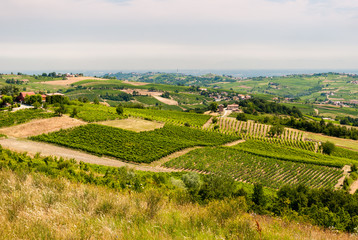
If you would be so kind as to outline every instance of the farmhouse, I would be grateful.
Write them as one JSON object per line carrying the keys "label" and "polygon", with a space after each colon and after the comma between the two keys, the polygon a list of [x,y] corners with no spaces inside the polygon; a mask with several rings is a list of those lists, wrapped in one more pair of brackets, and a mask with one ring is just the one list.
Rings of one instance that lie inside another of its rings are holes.
{"label": "farmhouse", "polygon": [[21,92],[17,98],[16,97],[16,101],[20,102],[24,102],[26,96],[28,96],[37,95],[33,92]]}
{"label": "farmhouse", "polygon": [[227,106],[227,110],[238,111],[239,109],[239,105],[237,104],[232,104]]}

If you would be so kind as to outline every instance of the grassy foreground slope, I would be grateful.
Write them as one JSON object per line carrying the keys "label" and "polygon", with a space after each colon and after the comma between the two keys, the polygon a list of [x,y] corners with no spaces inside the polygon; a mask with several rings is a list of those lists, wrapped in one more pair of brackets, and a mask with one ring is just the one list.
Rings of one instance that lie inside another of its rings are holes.
{"label": "grassy foreground slope", "polygon": [[[245,212],[247,205],[243,197],[233,200],[213,201],[207,205],[200,205],[183,201],[178,197],[173,196],[169,199],[156,189],[150,189],[143,192],[121,192],[98,186],[74,183],[64,178],[51,178],[39,173],[26,173],[0,169],[0,239],[185,239],[310,239],[354,239],[353,235],[328,231],[306,224],[298,224],[258,215],[254,216]],[[260,225],[261,232],[257,230],[256,220]]]}

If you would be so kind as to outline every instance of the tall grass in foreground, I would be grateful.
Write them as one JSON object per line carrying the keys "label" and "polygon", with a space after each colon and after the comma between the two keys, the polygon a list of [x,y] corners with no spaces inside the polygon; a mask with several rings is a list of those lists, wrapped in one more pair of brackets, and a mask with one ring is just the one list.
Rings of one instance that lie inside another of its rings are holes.
{"label": "tall grass in foreground", "polygon": [[118,192],[107,188],[90,185],[72,183],[67,180],[58,178],[50,178],[38,173],[15,173],[9,170],[0,170],[0,239],[185,239],[260,239],[260,235],[256,221],[258,222],[262,233],[262,239],[350,239],[349,235],[320,230],[319,228],[308,225],[300,225],[266,217],[251,215],[243,212],[248,208],[244,198],[239,198],[232,200],[213,201],[206,205],[201,206],[189,202],[185,192],[178,191],[167,197],[163,197],[159,190],[150,189],[140,193],[127,191],[123,192]]}

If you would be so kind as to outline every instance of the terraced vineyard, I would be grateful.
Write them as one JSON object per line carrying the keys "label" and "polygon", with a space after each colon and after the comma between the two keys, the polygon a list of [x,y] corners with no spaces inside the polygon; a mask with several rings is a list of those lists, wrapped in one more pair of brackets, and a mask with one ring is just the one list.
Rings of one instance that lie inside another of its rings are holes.
{"label": "terraced vineyard", "polygon": [[197,127],[201,127],[203,125],[209,120],[211,116],[207,115],[192,113],[173,111],[168,111],[148,109],[126,108],[125,110],[125,114],[146,119],[156,120],[157,121],[168,122],[173,124],[180,125],[188,124],[191,126]]}
{"label": "terraced vineyard", "polygon": [[198,146],[214,146],[237,140],[238,137],[226,135],[218,133],[204,131],[187,127],[183,127],[170,125],[166,125],[162,128],[151,131],[147,131],[138,133],[117,128],[94,124],[89,124],[83,126],[42,135],[31,137],[32,140],[48,142],[86,151],[92,153],[100,155],[105,155],[114,157],[129,161],[140,162],[145,162],[149,163],[162,157],[187,147]]}
{"label": "terraced vineyard", "polygon": [[[219,127],[219,132],[226,134],[233,135],[238,135],[244,139],[255,139],[271,143],[312,151],[317,152],[319,147],[317,142],[304,141],[303,132],[291,129],[285,129],[281,135],[272,138],[267,136],[271,127],[270,125],[255,123],[251,121],[246,122],[244,121],[237,121],[236,119],[228,118],[219,118],[217,124]],[[213,125],[207,130],[214,131]]]}
{"label": "terraced vineyard", "polygon": [[[255,123],[252,121],[238,121],[232,118],[218,118],[218,125],[221,132],[241,134],[244,138],[256,138],[267,137],[271,127],[270,125]],[[292,129],[285,129],[284,133],[280,136],[278,138],[285,140],[300,141],[304,141],[303,133]]]}
{"label": "terraced vineyard", "polygon": [[337,168],[314,165],[281,160],[270,157],[261,156],[241,150],[224,147],[219,147],[213,148],[208,147],[192,151],[187,154],[172,160],[163,165],[171,168],[196,170],[214,174],[231,176],[237,180],[249,183],[260,183],[268,187],[275,188],[279,188],[287,184],[303,184],[315,188],[323,188],[321,187],[333,188],[342,174],[342,170]]}

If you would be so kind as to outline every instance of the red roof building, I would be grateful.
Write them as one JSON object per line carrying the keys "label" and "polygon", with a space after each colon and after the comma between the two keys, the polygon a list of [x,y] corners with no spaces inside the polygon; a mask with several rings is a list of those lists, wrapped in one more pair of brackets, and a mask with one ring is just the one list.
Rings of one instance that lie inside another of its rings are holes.
{"label": "red roof building", "polygon": [[23,102],[24,102],[25,97],[28,96],[37,95],[33,92],[21,92],[17,98],[16,97],[16,101]]}

